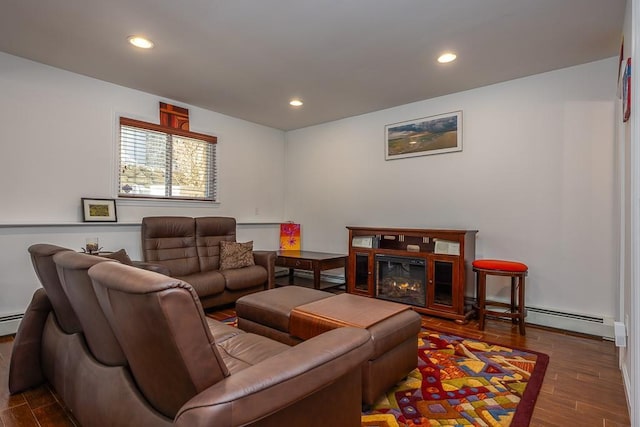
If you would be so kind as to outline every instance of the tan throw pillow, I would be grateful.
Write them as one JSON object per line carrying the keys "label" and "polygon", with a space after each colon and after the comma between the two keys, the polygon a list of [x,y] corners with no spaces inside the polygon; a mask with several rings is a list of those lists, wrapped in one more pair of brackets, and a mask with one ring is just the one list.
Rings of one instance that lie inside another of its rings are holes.
{"label": "tan throw pillow", "polygon": [[235,269],[255,265],[253,255],[253,241],[243,243],[224,241],[220,241],[220,270]]}
{"label": "tan throw pillow", "polygon": [[121,249],[117,251],[110,253],[106,253],[100,254],[100,256],[116,260],[123,264],[128,265],[133,265],[132,261],[126,252],[125,249]]}

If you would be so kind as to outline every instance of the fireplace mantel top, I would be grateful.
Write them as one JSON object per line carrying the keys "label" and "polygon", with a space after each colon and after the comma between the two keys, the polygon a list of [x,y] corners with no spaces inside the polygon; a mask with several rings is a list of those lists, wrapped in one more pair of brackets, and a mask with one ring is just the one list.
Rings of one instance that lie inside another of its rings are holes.
{"label": "fireplace mantel top", "polygon": [[414,234],[422,236],[425,235],[433,235],[433,237],[444,236],[450,236],[454,235],[458,236],[468,234],[474,234],[478,233],[478,230],[450,229],[422,229],[416,228],[376,227],[347,226],[346,228],[352,232],[373,234],[377,235],[382,234],[399,234],[410,235]]}

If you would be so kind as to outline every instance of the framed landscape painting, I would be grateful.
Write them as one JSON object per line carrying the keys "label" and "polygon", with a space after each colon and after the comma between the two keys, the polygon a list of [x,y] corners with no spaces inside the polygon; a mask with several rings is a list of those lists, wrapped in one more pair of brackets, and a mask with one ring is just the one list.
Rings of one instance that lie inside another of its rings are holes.
{"label": "framed landscape painting", "polygon": [[390,160],[410,157],[462,151],[462,110],[439,115],[398,123],[385,126],[385,159]]}

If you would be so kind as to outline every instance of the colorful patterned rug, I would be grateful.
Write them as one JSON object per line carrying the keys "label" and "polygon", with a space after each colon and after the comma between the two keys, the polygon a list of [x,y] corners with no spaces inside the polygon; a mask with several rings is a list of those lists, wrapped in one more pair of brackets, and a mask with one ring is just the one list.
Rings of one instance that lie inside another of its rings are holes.
{"label": "colorful patterned rug", "polygon": [[549,360],[548,356],[540,353],[515,349],[448,334],[423,329],[418,338],[418,367],[362,415],[362,427],[464,426],[506,426],[517,427],[528,426]]}
{"label": "colorful patterned rug", "polygon": [[[418,367],[362,414],[362,427],[473,426],[512,427],[524,427],[528,426],[549,360],[547,355],[529,350],[516,349],[423,328],[418,337]],[[236,317],[222,320],[226,323],[237,326]]]}

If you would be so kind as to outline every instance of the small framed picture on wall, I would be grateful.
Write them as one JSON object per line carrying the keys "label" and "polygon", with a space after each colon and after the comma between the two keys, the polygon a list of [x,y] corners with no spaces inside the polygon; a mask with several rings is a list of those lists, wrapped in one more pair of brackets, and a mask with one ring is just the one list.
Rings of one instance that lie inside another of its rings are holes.
{"label": "small framed picture on wall", "polygon": [[83,218],[83,222],[117,222],[117,216],[115,200],[113,199],[102,199],[82,198]]}

